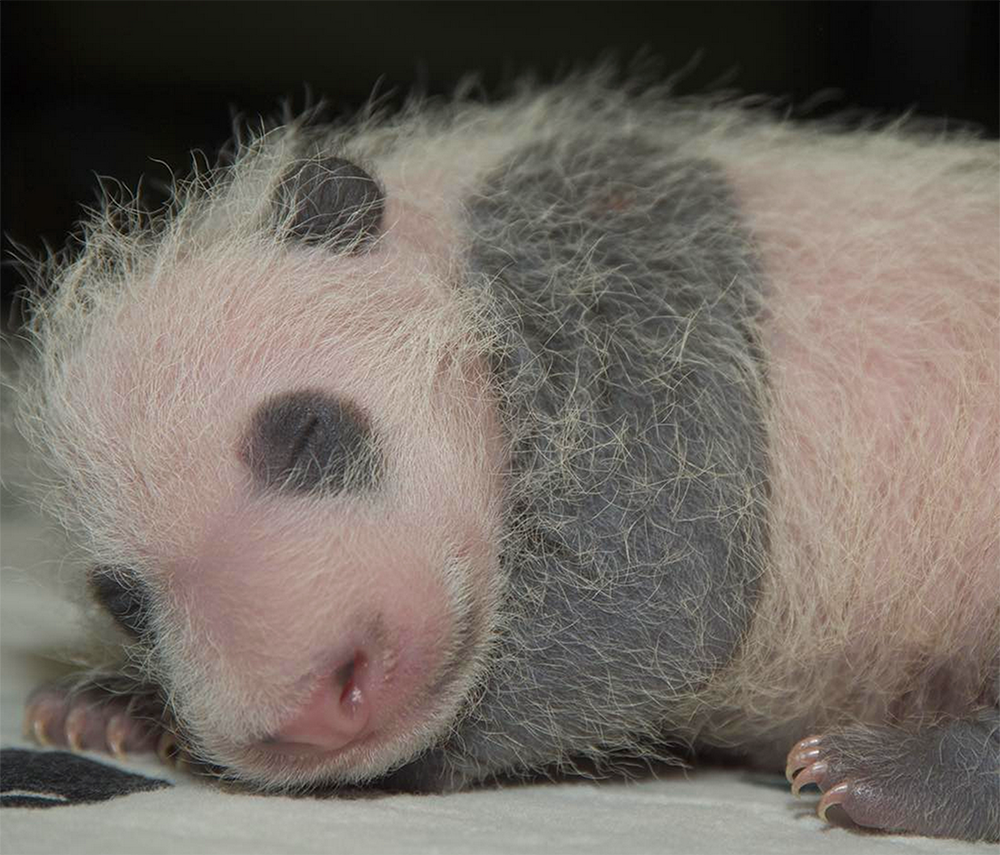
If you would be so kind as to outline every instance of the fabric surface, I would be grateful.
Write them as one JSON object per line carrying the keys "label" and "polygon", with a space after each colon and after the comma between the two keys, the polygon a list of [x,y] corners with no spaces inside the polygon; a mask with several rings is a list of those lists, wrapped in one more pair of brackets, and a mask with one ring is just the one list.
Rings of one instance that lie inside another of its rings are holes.
{"label": "fabric surface", "polygon": [[56,807],[104,801],[113,798],[170,786],[169,782],[129,772],[73,753],[56,750],[6,749],[0,751],[0,807]]}
{"label": "fabric surface", "polygon": [[[815,817],[815,795],[796,799],[773,778],[726,770],[673,770],[643,781],[577,781],[509,786],[441,796],[373,795],[356,798],[333,798],[260,796],[221,787],[160,765],[154,757],[142,756],[120,762],[95,754],[75,756],[53,750],[27,755],[17,750],[37,750],[21,733],[21,711],[32,687],[62,672],[53,657],[57,650],[71,650],[81,631],[76,611],[47,588],[42,579],[58,575],[63,551],[39,522],[6,494],[0,523],[0,728],[0,777],[6,806],[0,809],[0,850],[6,855],[22,853],[397,853],[723,853],[954,853],[997,852],[994,846],[902,836],[878,835],[830,827]],[[43,796],[56,809],[37,810],[38,798]]]}

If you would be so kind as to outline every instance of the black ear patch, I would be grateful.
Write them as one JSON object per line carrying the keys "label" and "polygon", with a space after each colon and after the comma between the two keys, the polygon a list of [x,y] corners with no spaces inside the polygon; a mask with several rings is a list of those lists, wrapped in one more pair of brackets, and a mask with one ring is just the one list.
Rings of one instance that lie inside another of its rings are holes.
{"label": "black ear patch", "polygon": [[151,635],[151,600],[149,588],[140,581],[127,568],[105,567],[97,567],[90,572],[89,583],[91,591],[95,598],[111,615],[124,630],[137,640]]}
{"label": "black ear patch", "polygon": [[319,391],[301,390],[282,394],[267,401],[256,410],[244,438],[241,456],[258,483],[265,488],[284,492],[335,495],[345,490],[361,491],[375,487],[381,478],[381,461],[368,419],[362,411],[348,402]]}
{"label": "black ear patch", "polygon": [[287,224],[288,233],[292,238],[311,244],[326,244],[336,250],[358,252],[368,247],[378,236],[382,229],[385,201],[384,191],[371,175],[348,160],[336,156],[305,161],[289,174],[279,187],[277,203],[279,218],[292,217]]}

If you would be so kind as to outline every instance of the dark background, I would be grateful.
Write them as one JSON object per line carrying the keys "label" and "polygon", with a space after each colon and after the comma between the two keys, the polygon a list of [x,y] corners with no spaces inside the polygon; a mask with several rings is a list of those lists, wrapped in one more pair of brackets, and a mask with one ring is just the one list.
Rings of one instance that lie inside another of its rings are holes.
{"label": "dark background", "polygon": [[[684,93],[720,87],[779,96],[811,116],[860,108],[883,116],[912,112],[974,123],[991,136],[998,133],[998,3],[984,2],[608,3],[369,2],[185,2],[109,3],[5,2],[0,5],[0,108],[2,112],[2,192],[0,210],[4,258],[10,257],[11,239],[31,251],[64,245],[83,204],[94,203],[98,175],[114,176],[128,188],[157,186],[173,170],[186,172],[192,147],[212,153],[229,137],[235,112],[249,119],[274,115],[285,98],[302,107],[309,94],[328,100],[334,113],[358,107],[374,92],[396,104],[415,83],[430,93],[448,93],[465,72],[479,71],[486,92],[497,92],[503,82],[530,68],[544,80],[612,53],[625,62],[642,52],[661,59],[663,77],[699,58],[677,88]],[[22,284],[17,267],[2,265],[3,318],[11,319],[11,295]]]}

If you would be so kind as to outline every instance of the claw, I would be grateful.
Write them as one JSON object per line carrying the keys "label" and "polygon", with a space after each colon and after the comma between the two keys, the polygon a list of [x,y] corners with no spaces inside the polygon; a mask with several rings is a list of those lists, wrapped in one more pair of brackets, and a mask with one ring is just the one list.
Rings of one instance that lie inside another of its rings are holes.
{"label": "claw", "polygon": [[821,736],[810,736],[798,742],[789,753],[785,773],[788,781],[792,782],[798,770],[815,762],[819,759],[821,751],[819,747],[821,740]]}
{"label": "claw", "polygon": [[119,759],[124,759],[127,755],[125,748],[125,744],[128,734],[128,722],[126,717],[121,714],[115,714],[109,720],[106,726],[105,733],[105,740],[109,749],[114,756]]}
{"label": "claw", "polygon": [[802,787],[809,784],[814,784],[821,785],[821,781],[825,778],[829,770],[827,762],[822,761],[818,761],[809,765],[797,775],[792,783],[792,791],[793,795],[798,796]]}
{"label": "claw", "polygon": [[846,781],[836,784],[824,793],[817,807],[817,812],[820,818],[825,821],[829,822],[826,815],[828,809],[843,802],[846,798],[851,788],[851,782]]}
{"label": "claw", "polygon": [[34,715],[31,721],[31,734],[36,742],[43,747],[51,747],[52,743],[48,737],[45,728],[45,722],[39,715]]}
{"label": "claw", "polygon": [[818,748],[813,748],[789,756],[785,771],[786,777],[789,782],[793,782],[796,777],[796,773],[803,768],[813,765],[819,761],[821,750]]}
{"label": "claw", "polygon": [[69,748],[75,752],[79,752],[85,749],[82,738],[84,731],[87,711],[85,707],[79,706],[72,709],[66,717],[64,725],[64,730]]}

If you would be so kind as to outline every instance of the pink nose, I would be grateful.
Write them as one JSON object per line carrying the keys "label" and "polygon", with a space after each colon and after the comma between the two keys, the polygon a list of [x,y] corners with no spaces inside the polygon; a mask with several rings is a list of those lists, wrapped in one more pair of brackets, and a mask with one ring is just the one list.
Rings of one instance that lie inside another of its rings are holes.
{"label": "pink nose", "polygon": [[357,651],[345,664],[335,670],[329,677],[322,680],[294,717],[264,743],[266,748],[282,753],[309,753],[339,750],[357,740],[365,732],[371,713],[371,704],[369,696],[369,665],[367,656]]}

